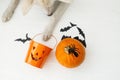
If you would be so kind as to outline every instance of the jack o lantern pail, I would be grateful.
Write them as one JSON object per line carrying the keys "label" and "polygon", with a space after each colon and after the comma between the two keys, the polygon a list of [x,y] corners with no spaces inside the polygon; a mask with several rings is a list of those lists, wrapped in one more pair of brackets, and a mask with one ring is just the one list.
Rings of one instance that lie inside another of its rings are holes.
{"label": "jack o lantern pail", "polygon": [[40,33],[40,34],[35,35],[31,41],[30,40],[30,45],[28,51],[25,61],[27,63],[33,66],[40,68],[42,68],[48,56],[54,47],[55,47],[56,43],[54,42],[57,42],[55,37],[53,35],[50,40],[46,41],[42,40],[42,35],[44,35]]}

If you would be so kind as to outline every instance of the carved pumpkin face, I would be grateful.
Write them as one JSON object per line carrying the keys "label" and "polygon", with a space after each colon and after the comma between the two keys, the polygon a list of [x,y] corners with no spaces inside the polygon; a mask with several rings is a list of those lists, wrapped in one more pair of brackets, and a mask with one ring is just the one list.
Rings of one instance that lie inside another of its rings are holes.
{"label": "carved pumpkin face", "polygon": [[52,49],[48,47],[36,42],[32,40],[29,48],[27,57],[26,58],[26,62],[34,66],[38,67],[42,67],[42,66],[46,59]]}
{"label": "carved pumpkin face", "polygon": [[40,48],[38,44],[34,44],[31,51],[31,58],[35,61],[40,61],[38,60],[43,59],[41,58],[45,56],[44,52],[45,54],[45,50],[40,51]]}

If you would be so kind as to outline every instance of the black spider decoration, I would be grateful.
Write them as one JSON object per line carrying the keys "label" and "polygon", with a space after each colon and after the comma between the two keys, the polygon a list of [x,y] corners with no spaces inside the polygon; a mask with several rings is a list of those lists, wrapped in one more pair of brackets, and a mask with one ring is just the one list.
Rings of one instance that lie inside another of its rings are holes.
{"label": "black spider decoration", "polygon": [[80,53],[78,48],[76,48],[74,44],[71,44],[65,48],[66,50],[66,52],[67,50],[69,54],[74,54],[75,57],[78,57]]}

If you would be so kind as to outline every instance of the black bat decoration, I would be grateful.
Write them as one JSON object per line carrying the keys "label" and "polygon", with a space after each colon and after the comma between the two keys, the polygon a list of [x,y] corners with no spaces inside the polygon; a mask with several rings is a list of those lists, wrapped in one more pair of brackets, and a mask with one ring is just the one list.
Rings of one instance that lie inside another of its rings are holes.
{"label": "black bat decoration", "polygon": [[26,39],[19,38],[14,41],[19,41],[23,42],[23,45],[26,41],[30,41],[32,39],[28,37],[28,32],[26,35]]}
{"label": "black bat decoration", "polygon": [[86,44],[85,40],[78,39],[80,38],[77,36],[73,38],[76,39],[79,41],[86,47]]}
{"label": "black bat decoration", "polygon": [[64,32],[69,30],[69,29],[73,27],[68,26],[64,28],[62,28],[61,27],[60,32]]}
{"label": "black bat decoration", "polygon": [[63,35],[61,39],[62,40],[66,38],[71,38],[71,36],[67,36]]}
{"label": "black bat decoration", "polygon": [[[77,29],[79,33],[79,35],[81,35],[84,39],[84,40],[79,39],[79,37],[78,36],[74,37],[73,38],[81,42],[86,48],[87,44],[86,46],[85,35],[83,31],[78,27],[77,26],[77,25],[70,22],[70,25],[72,26],[68,26],[66,27],[61,29],[60,32],[65,32],[66,30],[66,32],[71,29],[71,28],[75,26]],[[61,39],[62,40],[66,38],[72,38],[71,36],[67,36],[63,35]]]}
{"label": "black bat decoration", "polygon": [[64,28],[62,28],[61,27],[60,32],[64,32],[69,30],[70,29],[75,26],[77,26],[77,25],[70,22],[70,25],[72,26],[68,26]]}
{"label": "black bat decoration", "polygon": [[81,34],[85,40],[85,35],[82,30],[78,27],[77,28],[79,32],[79,34]]}
{"label": "black bat decoration", "polygon": [[[85,40],[78,39],[80,38],[77,36],[75,37],[73,37],[75,39],[79,41],[86,47],[86,43]],[[66,38],[72,38],[71,36],[67,36],[63,35],[61,39],[62,40]]]}
{"label": "black bat decoration", "polygon": [[71,26],[72,27],[77,26],[77,25],[70,22]]}

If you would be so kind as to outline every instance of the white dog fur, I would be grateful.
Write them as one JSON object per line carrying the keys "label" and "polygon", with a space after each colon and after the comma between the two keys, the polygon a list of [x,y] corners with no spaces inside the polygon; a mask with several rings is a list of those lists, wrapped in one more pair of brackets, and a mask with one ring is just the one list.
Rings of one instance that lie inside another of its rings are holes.
{"label": "white dog fur", "polygon": [[[67,9],[69,5],[72,0],[23,0],[23,4],[22,9],[24,15],[27,14],[27,13],[31,8],[34,3],[36,3],[43,7],[47,12],[48,17],[49,16],[51,15],[50,19],[51,18],[50,22],[44,31],[43,39],[46,40],[48,40],[51,36],[54,29],[56,25],[64,13],[66,9]],[[10,5],[9,3],[8,7],[3,14],[2,19],[3,22],[6,22],[10,20],[19,2],[19,0],[11,0]]]}

